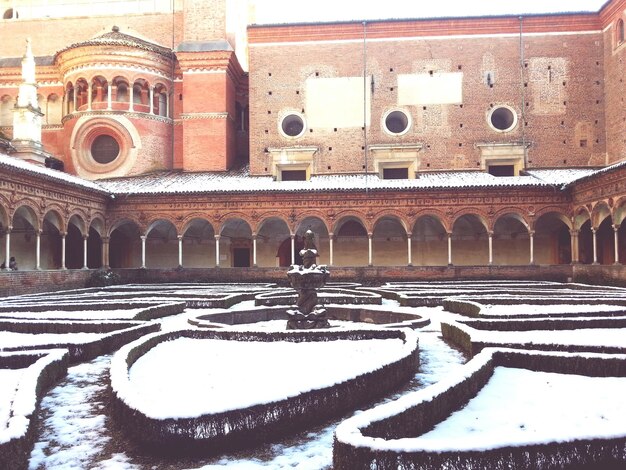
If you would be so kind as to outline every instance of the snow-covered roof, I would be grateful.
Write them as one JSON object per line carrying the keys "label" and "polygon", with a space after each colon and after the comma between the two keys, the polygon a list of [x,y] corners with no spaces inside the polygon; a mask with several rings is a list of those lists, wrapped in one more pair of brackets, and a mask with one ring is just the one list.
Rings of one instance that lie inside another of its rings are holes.
{"label": "snow-covered roof", "polygon": [[104,194],[109,194],[109,192],[99,184],[61,171],[35,165],[26,161],[0,153],[0,168],[9,168],[15,171],[36,175],[53,181],[66,183],[84,189]]}
{"label": "snow-covered roof", "polygon": [[525,173],[553,186],[562,186],[567,185],[581,178],[586,177],[597,172],[597,168],[565,168],[563,169],[537,169],[524,171]]}
{"label": "snow-covered roof", "polygon": [[[253,192],[362,191],[366,189],[375,190],[428,190],[460,188],[519,187],[544,187],[564,184],[579,176],[574,170],[561,170],[565,173],[558,178],[546,179],[534,175],[513,177],[496,177],[482,171],[422,172],[417,179],[380,179],[377,174],[320,175],[311,177],[310,181],[276,181],[270,176],[251,176],[246,168],[230,172],[216,173],[201,172],[195,173],[175,171],[157,172],[139,176],[100,180],[99,184],[112,193],[127,194],[176,194],[228,192],[242,193]],[[551,170],[556,176],[560,170]],[[594,170],[588,170],[585,175]]]}

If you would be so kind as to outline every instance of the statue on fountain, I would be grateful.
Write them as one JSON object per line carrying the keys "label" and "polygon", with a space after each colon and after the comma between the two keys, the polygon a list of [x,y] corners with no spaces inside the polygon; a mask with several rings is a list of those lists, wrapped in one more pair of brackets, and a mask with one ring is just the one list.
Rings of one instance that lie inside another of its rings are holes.
{"label": "statue on fountain", "polygon": [[299,253],[302,258],[302,265],[292,265],[288,274],[292,286],[298,293],[297,304],[294,309],[287,311],[288,316],[287,329],[314,329],[330,327],[325,311],[317,302],[317,289],[324,286],[330,274],[325,265],[317,265],[315,261],[318,255],[314,242],[314,235],[309,229],[304,236],[304,247]]}

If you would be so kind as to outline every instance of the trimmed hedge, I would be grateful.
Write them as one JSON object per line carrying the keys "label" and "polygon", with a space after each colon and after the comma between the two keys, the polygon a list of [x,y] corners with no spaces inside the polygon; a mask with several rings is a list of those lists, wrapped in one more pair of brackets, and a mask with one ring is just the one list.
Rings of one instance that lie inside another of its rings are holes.
{"label": "trimmed hedge", "polygon": [[554,442],[515,447],[509,446],[478,451],[427,451],[409,441],[427,432],[454,412],[460,409],[484,387],[497,366],[523,368],[536,371],[586,375],[591,377],[626,376],[626,361],[623,356],[588,356],[495,349],[488,349],[465,366],[468,371],[412,394],[409,406],[387,403],[344,421],[337,429],[334,442],[333,465],[334,470],[407,469],[519,469],[528,470],[572,467],[581,468],[623,468],[626,458],[626,424],[623,436],[609,439],[580,439],[569,442],[561,442],[556,435]]}
{"label": "trimmed hedge", "polygon": [[295,397],[241,409],[189,418],[156,419],[147,417],[138,410],[131,408],[118,393],[119,384],[126,383],[128,370],[136,360],[159,343],[183,337],[198,339],[215,339],[237,341],[288,341],[292,342],[379,339],[407,339],[404,330],[318,330],[274,332],[251,332],[216,330],[187,330],[152,336],[120,351],[121,357],[114,357],[114,361],[125,361],[126,377],[117,377],[116,367],[112,367],[110,389],[111,394],[112,414],[123,430],[143,447],[154,453],[170,455],[205,454],[222,453],[226,450],[240,448],[298,431],[342,414],[361,404],[385,394],[411,379],[419,366],[418,348],[395,363],[332,386],[303,393]]}
{"label": "trimmed hedge", "polygon": [[30,353],[0,353],[0,368],[21,369],[33,367],[39,362],[41,368],[38,373],[34,390],[26,390],[22,379],[16,393],[26,395],[28,400],[32,398],[33,408],[29,410],[23,410],[24,414],[12,408],[11,413],[12,419],[27,419],[25,432],[17,437],[13,437],[5,441],[1,439],[4,429],[0,431],[0,468],[4,469],[19,470],[28,468],[28,461],[35,438],[32,420],[38,410],[41,399],[46,391],[62,377],[67,374],[68,360],[68,351],[38,351]]}

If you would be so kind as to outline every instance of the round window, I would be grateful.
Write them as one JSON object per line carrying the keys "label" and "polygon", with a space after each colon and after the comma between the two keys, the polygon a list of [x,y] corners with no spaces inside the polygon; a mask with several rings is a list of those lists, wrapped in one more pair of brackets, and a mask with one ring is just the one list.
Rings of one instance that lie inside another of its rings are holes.
{"label": "round window", "polygon": [[296,114],[291,114],[282,119],[281,128],[284,134],[290,137],[296,137],[302,134],[304,130],[304,121],[302,117]]}
{"label": "round window", "polygon": [[489,122],[493,128],[499,131],[509,131],[515,127],[517,123],[517,116],[515,112],[511,108],[504,106],[500,106],[502,107],[497,107],[492,110],[489,116]]}
{"label": "round window", "polygon": [[396,110],[389,113],[385,118],[384,122],[386,130],[390,133],[395,134],[401,134],[407,131],[410,123],[408,115],[402,111]]}
{"label": "round window", "polygon": [[109,135],[98,135],[93,141],[91,145],[91,155],[95,161],[101,164],[107,164],[112,162],[119,156],[120,150],[119,144],[115,138]]}

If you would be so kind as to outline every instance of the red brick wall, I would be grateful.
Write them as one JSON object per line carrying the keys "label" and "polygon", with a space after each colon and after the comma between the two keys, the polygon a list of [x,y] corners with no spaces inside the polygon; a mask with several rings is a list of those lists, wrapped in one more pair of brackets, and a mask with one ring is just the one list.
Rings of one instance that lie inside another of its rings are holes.
{"label": "red brick wall", "polygon": [[[368,144],[423,142],[421,169],[477,168],[480,158],[475,142],[505,142],[526,140],[532,143],[528,153],[529,167],[576,166],[604,164],[606,146],[604,134],[603,39],[599,26],[595,34],[579,33],[560,35],[528,35],[524,37],[524,55],[523,82],[520,73],[519,35],[512,32],[508,36],[476,37],[436,37],[399,40],[389,39],[370,41],[367,45],[367,74],[374,77],[371,126],[368,130]],[[363,171],[363,132],[360,128],[314,129],[295,141],[288,141],[278,133],[278,114],[285,108],[304,109],[306,101],[304,82],[309,77],[332,77],[363,76],[363,42],[355,39],[349,42],[332,41],[345,34],[341,25],[318,25],[316,35],[325,42],[309,41],[258,46],[256,36],[262,36],[268,43],[274,41],[272,27],[250,29],[252,41],[250,48],[250,145],[252,173],[265,174],[269,162],[264,148],[299,145],[320,147],[316,165],[319,172]],[[397,75],[430,71],[463,72],[463,105],[411,106],[410,110],[414,124],[412,130],[400,137],[387,135],[380,127],[381,115],[397,104]],[[514,131],[503,134],[495,132],[487,125],[486,115],[492,105],[507,104],[516,110],[521,122]],[[290,34],[296,39],[299,29],[310,31],[307,26],[289,26],[289,33],[276,39],[287,41]],[[495,83],[491,89],[484,81],[484,70],[495,72]],[[581,125],[585,131],[586,147],[580,147]],[[393,35],[394,22],[387,22],[386,34]],[[418,36],[421,24],[413,25]],[[406,26],[398,32],[406,35]],[[452,34],[448,29],[440,34]]]}
{"label": "red brick wall", "polygon": [[207,41],[226,38],[226,0],[184,0],[184,40],[189,41]]}
{"label": "red brick wall", "polygon": [[63,290],[72,289],[84,288],[93,271],[91,270],[60,270],[56,271],[20,271],[12,272],[0,271],[0,296],[5,296],[18,295],[39,292],[55,292]]}

